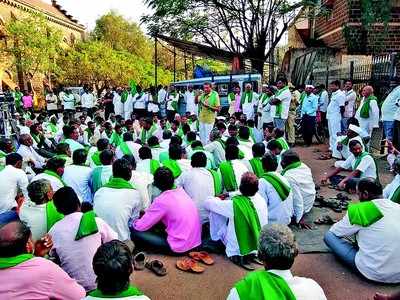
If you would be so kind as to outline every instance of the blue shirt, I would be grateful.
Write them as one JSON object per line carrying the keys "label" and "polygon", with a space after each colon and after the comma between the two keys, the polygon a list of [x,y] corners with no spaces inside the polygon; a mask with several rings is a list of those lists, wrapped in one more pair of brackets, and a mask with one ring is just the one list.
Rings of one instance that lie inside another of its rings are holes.
{"label": "blue shirt", "polygon": [[316,112],[318,107],[318,97],[315,95],[311,93],[310,95],[306,95],[302,103],[301,112],[301,114],[302,116],[306,114],[310,116],[316,116]]}

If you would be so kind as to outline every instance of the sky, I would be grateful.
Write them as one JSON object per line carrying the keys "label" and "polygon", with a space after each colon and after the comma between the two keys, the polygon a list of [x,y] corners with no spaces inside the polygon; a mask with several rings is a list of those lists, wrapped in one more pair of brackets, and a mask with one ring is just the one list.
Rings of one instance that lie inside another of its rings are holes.
{"label": "sky", "polygon": [[[57,0],[58,3],[79,21],[82,25],[86,26],[89,30],[94,28],[96,19],[100,16],[108,12],[112,9],[117,11],[125,17],[139,23],[141,16],[149,12],[148,8],[144,4],[142,0]],[[52,0],[42,0],[50,4]]]}

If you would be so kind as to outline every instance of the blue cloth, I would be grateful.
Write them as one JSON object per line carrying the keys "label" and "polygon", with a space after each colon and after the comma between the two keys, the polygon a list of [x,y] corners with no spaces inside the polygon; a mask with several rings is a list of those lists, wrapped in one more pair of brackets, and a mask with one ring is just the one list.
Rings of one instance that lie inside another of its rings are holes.
{"label": "blue cloth", "polygon": [[278,118],[274,118],[274,125],[275,127],[280,129],[284,131],[285,131],[285,129],[286,119]]}
{"label": "blue cloth", "polygon": [[17,221],[19,220],[19,216],[18,215],[15,211],[11,210],[12,211],[7,211],[3,213],[0,214],[0,226],[3,225],[4,225],[13,221]]}
{"label": "blue cloth", "polygon": [[383,125],[384,133],[386,139],[392,141],[393,137],[394,123],[394,121],[383,121]]}
{"label": "blue cloth", "polygon": [[330,231],[327,231],[324,237],[324,242],[331,250],[336,257],[355,272],[359,273],[355,263],[355,259],[358,248],[350,243],[343,239],[338,237]]}
{"label": "blue cloth", "polygon": [[306,114],[307,115],[312,116],[316,116],[316,114],[318,107],[318,97],[315,95],[311,93],[310,95],[306,95],[304,99],[303,100],[301,108],[301,114],[302,116]]}

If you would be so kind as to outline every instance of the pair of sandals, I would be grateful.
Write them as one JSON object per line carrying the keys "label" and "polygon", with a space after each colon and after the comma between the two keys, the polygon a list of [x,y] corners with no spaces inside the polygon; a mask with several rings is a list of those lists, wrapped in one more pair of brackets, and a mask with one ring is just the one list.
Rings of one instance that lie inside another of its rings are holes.
{"label": "pair of sandals", "polygon": [[348,204],[347,200],[342,199],[332,198],[325,199],[321,196],[317,196],[315,200],[316,200],[314,204],[315,207],[326,207],[332,209],[334,212],[339,213],[343,212],[343,210],[346,210],[348,206]]}
{"label": "pair of sandals", "polygon": [[147,259],[146,260],[146,256],[143,252],[139,252],[134,256],[133,261],[134,269],[140,271],[140,270],[144,270],[146,268],[148,269],[158,276],[165,276],[167,273],[166,267],[164,265],[162,261],[156,259],[151,261]]}
{"label": "pair of sandals", "polygon": [[322,216],[318,218],[318,219],[314,221],[315,224],[320,225],[332,225],[336,223],[337,221],[338,220],[334,220],[330,215],[322,215]]}
{"label": "pair of sandals", "polygon": [[206,268],[202,266],[198,263],[200,262],[204,264],[209,266],[214,264],[214,260],[213,259],[208,253],[204,251],[199,251],[201,252],[191,252],[188,254],[190,258],[185,258],[177,261],[176,266],[179,270],[192,273],[199,274],[204,272]]}
{"label": "pair of sandals", "polygon": [[251,264],[254,263],[260,265],[264,265],[257,257],[255,254],[249,254],[251,255],[241,256],[236,255],[229,258],[233,263],[240,267],[245,268],[243,269],[250,271],[254,271],[256,268]]}

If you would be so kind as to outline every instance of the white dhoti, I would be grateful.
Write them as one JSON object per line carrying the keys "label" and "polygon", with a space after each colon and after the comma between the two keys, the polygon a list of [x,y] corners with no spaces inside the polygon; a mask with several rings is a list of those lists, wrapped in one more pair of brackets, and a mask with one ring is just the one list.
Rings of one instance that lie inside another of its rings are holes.
{"label": "white dhoti", "polygon": [[209,136],[213,128],[213,124],[211,122],[211,124],[200,122],[199,125],[199,131],[200,139],[203,145],[207,145],[209,142]]}
{"label": "white dhoti", "polygon": [[342,131],[341,130],[341,117],[336,117],[338,118],[334,118],[328,119],[329,140],[329,150],[333,151],[332,152],[332,156],[340,158],[341,157],[340,153],[336,150],[337,144],[337,133]]}
{"label": "white dhoti", "polygon": [[124,104],[124,119],[126,120],[131,119],[131,115],[133,110],[133,106],[132,99],[131,97],[128,97]]}

